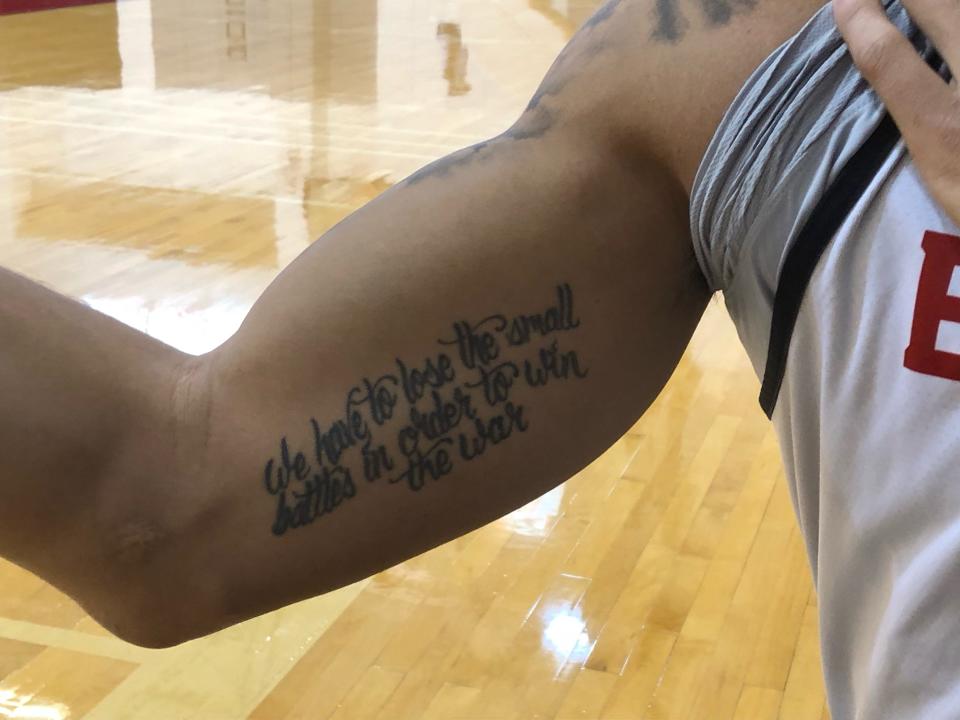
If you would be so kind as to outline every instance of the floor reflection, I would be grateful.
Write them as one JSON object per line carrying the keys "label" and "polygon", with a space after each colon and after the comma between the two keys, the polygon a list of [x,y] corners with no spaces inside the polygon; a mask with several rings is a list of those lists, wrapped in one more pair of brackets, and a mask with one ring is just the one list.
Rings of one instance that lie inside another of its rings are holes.
{"label": "floor reflection", "polygon": [[437,28],[437,37],[446,40],[446,62],[443,75],[448,84],[448,94],[452,96],[465,95],[473,88],[467,80],[467,74],[469,51],[462,42],[462,35],[460,26],[455,23],[440,23]]}
{"label": "floor reflection", "polygon": [[560,663],[566,662],[575,651],[588,651],[592,644],[586,629],[586,624],[579,609],[569,610],[563,609],[547,614],[547,623],[542,635],[542,646],[545,651],[553,654]]}
{"label": "floor reflection", "polygon": [[119,87],[121,83],[121,61],[118,49],[118,23],[117,4],[105,4],[50,12],[45,15],[33,13],[0,17],[0,90],[18,86],[38,86],[98,89]]}
{"label": "floor reflection", "polygon": [[502,518],[499,523],[507,525],[514,533],[531,537],[546,537],[552,530],[562,513],[562,503],[565,490],[563,486],[558,486],[534,501]]}
{"label": "floor reflection", "polygon": [[565,33],[567,37],[572,36],[590,17],[597,10],[597,2],[590,0],[585,2],[581,0],[529,0],[530,7],[545,16]]}
{"label": "floor reflection", "polygon": [[18,695],[15,689],[0,689],[0,718],[14,718],[26,720],[67,720],[70,716],[70,709],[60,704],[47,704],[43,702],[35,702],[34,696]]}
{"label": "floor reflection", "polygon": [[[568,34],[541,12],[531,12],[525,0],[506,0],[495,5],[437,0],[279,0],[265,4],[236,0],[128,0],[0,19],[0,113],[0,258],[6,266],[76,295],[142,329],[174,328],[172,319],[209,311],[209,321],[198,318],[174,345],[196,348],[211,322],[229,327],[285,265],[343,217],[432,160],[502,131],[524,105]],[[241,274],[242,282],[219,282],[220,293],[242,285],[238,295],[197,301],[196,287],[213,277],[203,267]]]}

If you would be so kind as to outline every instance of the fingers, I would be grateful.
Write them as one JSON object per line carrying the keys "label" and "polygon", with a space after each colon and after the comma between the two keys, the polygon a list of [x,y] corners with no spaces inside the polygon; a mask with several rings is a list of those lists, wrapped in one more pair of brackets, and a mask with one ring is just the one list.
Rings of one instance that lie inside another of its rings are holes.
{"label": "fingers", "polygon": [[[839,28],[860,71],[880,96],[896,122],[915,157],[927,156],[927,163],[956,162],[956,154],[951,158],[942,156],[947,147],[957,150],[960,139],[960,95],[930,68],[904,35],[890,22],[878,0],[834,0],[834,13]],[[913,0],[910,5],[937,5],[956,7],[956,0]],[[934,22],[942,22],[938,11],[928,11]],[[949,27],[956,28],[958,23],[954,20]]]}
{"label": "fingers", "polygon": [[943,57],[955,76],[960,70],[960,0],[902,0],[902,3],[912,18],[930,39]]}

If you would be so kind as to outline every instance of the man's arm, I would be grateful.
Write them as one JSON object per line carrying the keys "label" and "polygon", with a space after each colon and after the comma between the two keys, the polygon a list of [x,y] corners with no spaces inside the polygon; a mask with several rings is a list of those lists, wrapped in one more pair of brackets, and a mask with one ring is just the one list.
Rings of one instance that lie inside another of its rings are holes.
{"label": "man's arm", "polygon": [[[39,418],[39,429],[90,453],[71,487],[71,510],[51,516],[50,553],[42,554],[24,540],[9,554],[78,597],[96,618],[127,640],[150,646],[170,645],[355,581],[477,528],[551,489],[588,463],[628,428],[653,400],[669,377],[709,297],[691,252],[685,192],[674,176],[651,152],[641,112],[626,126],[610,122],[613,93],[601,91],[604,74],[617,70],[625,55],[604,53],[620,6],[614,1],[566,50],[523,117],[506,133],[430,166],[335,227],[281,274],[256,304],[238,333],[214,353],[194,360],[66,301],[28,297],[35,290],[11,280],[12,293],[24,292],[23,307],[64,305],[60,322],[39,328],[42,337],[78,327],[60,350],[83,361],[75,371],[54,363],[42,373],[75,392],[54,416]],[[12,387],[29,373],[37,352],[27,349],[6,379]],[[63,481],[69,462],[58,453],[38,475]],[[1,330],[27,334],[24,317]],[[21,428],[27,457],[37,449]],[[51,403],[44,380],[37,398]],[[26,491],[10,507],[30,502]]]}
{"label": "man's arm", "polygon": [[[180,578],[198,599],[183,618],[173,617],[163,642],[195,636],[295,601],[344,586],[477,528],[544,493],[586,465],[626,430],[654,399],[676,365],[708,298],[691,251],[686,198],[679,184],[638,143],[629,146],[601,121],[602,107],[578,107],[582,94],[562,103],[546,95],[564,81],[552,75],[521,121],[505,134],[431,166],[336,227],[291,266],[261,298],[236,336],[209,359],[210,402],[205,462],[200,473],[175,480],[189,512],[172,532],[152,571],[156,578]],[[589,57],[574,46],[559,66],[575,85],[590,74]]]}

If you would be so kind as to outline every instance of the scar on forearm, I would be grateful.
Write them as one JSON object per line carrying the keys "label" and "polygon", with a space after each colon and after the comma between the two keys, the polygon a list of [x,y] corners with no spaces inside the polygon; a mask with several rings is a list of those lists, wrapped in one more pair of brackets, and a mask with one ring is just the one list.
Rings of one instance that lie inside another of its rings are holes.
{"label": "scar on forearm", "polygon": [[322,422],[310,417],[307,432],[297,433],[307,440],[301,444],[286,435],[279,440],[276,453],[263,466],[260,482],[272,501],[274,517],[271,532],[277,536],[313,524],[364,493],[370,484],[399,485],[417,493],[523,433],[539,420],[534,406],[527,405],[545,388],[584,379],[590,373],[577,351],[567,346],[572,333],[581,325],[570,284],[557,285],[549,305],[516,314],[497,313],[478,320],[456,320],[423,359],[396,359],[381,376],[362,378],[345,396],[342,416]]}

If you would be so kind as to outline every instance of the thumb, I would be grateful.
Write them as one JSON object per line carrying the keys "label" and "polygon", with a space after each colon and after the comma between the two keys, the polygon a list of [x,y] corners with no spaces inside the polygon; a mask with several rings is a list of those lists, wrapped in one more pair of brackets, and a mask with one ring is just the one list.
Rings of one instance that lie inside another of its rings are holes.
{"label": "thumb", "polygon": [[[942,78],[931,69],[909,41],[889,20],[879,0],[833,0],[833,10],[838,27],[849,48],[855,64],[880,97],[893,117],[914,157],[928,156],[930,162],[937,160],[940,164],[949,158],[942,157],[949,147],[956,152],[960,138],[953,136],[960,134],[960,103],[957,96]],[[955,153],[950,164],[957,162]]]}

